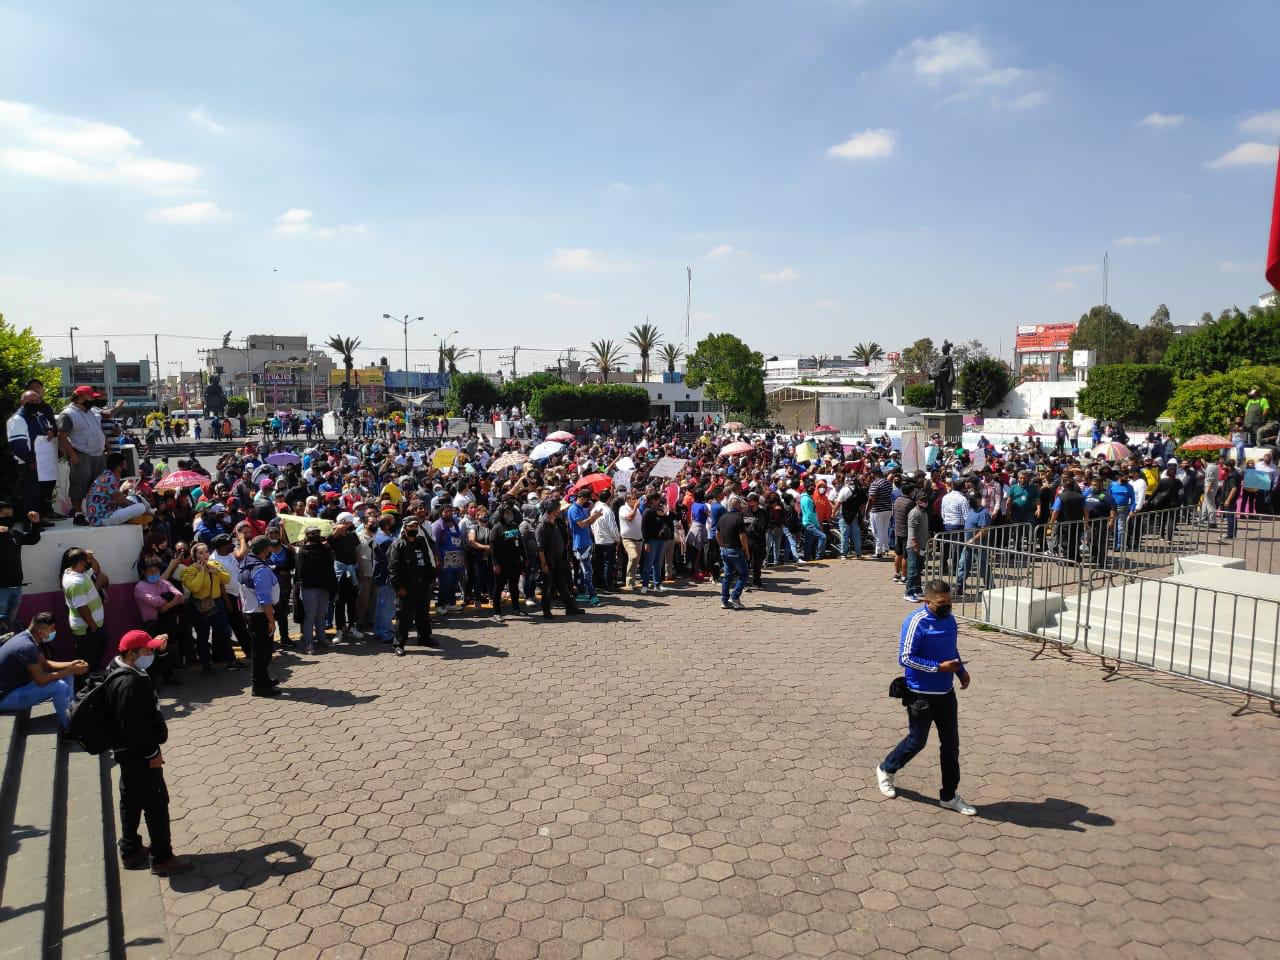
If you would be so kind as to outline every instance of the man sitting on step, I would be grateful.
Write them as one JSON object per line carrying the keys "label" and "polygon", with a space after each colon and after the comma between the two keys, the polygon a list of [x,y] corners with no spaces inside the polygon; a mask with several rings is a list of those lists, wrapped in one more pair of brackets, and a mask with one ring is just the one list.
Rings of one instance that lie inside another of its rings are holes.
{"label": "man sitting on step", "polygon": [[89,671],[89,664],[83,660],[64,662],[48,660],[44,653],[45,645],[53,640],[55,633],[55,621],[52,613],[42,612],[33,616],[28,629],[15,634],[0,645],[0,710],[20,711],[44,702],[52,701],[60,726],[65,730],[68,720],[68,708],[75,694],[69,677],[86,675]]}

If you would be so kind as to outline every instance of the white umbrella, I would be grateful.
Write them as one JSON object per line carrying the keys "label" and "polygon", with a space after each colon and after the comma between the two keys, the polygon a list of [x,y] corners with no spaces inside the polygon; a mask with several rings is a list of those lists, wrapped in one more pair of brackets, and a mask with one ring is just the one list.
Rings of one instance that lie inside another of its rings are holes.
{"label": "white umbrella", "polygon": [[529,455],[531,460],[545,460],[558,453],[562,452],[565,448],[564,444],[556,441],[544,441],[533,448]]}

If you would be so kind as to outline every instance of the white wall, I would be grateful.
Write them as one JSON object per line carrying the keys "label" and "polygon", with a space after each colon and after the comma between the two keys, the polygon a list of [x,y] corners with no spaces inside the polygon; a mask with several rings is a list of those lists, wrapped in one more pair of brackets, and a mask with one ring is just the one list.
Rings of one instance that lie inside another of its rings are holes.
{"label": "white wall", "polygon": [[[1029,381],[1018,385],[997,404],[984,412],[991,414],[1002,408],[1012,417],[1039,420],[1043,412],[1051,408],[1051,398],[1077,398],[1080,390],[1084,386],[1084,382],[1073,380],[1062,380],[1058,381]],[[1075,419],[1080,420],[1085,419],[1077,409]]]}

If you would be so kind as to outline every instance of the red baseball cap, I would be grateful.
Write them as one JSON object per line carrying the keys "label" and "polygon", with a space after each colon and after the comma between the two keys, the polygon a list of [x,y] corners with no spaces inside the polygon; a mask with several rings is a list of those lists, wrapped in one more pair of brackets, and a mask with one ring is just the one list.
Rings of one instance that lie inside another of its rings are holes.
{"label": "red baseball cap", "polygon": [[156,639],[144,630],[134,629],[125,633],[121,638],[118,649],[120,653],[138,649],[159,649],[165,646],[166,641],[162,639]]}
{"label": "red baseball cap", "polygon": [[93,399],[97,399],[104,396],[94,387],[87,385],[82,385],[75,388],[73,392],[73,396],[86,396]]}

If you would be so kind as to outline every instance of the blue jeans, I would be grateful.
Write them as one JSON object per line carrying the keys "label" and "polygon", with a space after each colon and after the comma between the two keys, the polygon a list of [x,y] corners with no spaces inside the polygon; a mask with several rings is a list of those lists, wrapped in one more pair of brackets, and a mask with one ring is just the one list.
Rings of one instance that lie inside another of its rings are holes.
{"label": "blue jeans", "polygon": [[52,701],[60,726],[66,729],[68,709],[74,695],[72,683],[69,679],[61,678],[41,686],[32,681],[11,691],[0,699],[0,709],[16,711],[24,710],[43,702]]}
{"label": "blue jeans", "polygon": [[589,545],[585,548],[573,550],[577,568],[579,593],[591,597],[596,596],[593,578],[593,567],[592,558],[594,545]]}
{"label": "blue jeans", "polygon": [[451,606],[456,598],[456,589],[462,574],[462,568],[443,568],[439,571],[438,580],[438,606]]}
{"label": "blue jeans", "polygon": [[643,587],[656,587],[660,585],[661,579],[661,567],[664,555],[664,541],[657,539],[645,540],[645,552],[642,566],[641,581]]}
{"label": "blue jeans", "polygon": [[394,588],[388,583],[375,585],[375,599],[374,632],[378,639],[389,641],[394,638],[394,634],[392,622],[395,609],[396,598]]}
{"label": "blue jeans", "polygon": [[[946,801],[953,799],[960,780],[957,696],[953,690],[943,695],[922,695],[910,694],[907,701],[909,730],[906,736],[880,765],[887,774],[896,774],[926,745],[931,725],[938,729],[942,785],[939,799]],[[922,701],[917,707],[913,701]]]}
{"label": "blue jeans", "polygon": [[924,555],[908,547],[907,554],[907,576],[904,593],[908,595],[918,596],[922,595],[921,581]]}
{"label": "blue jeans", "polygon": [[975,572],[984,587],[990,587],[991,579],[988,569],[986,549],[980,546],[965,546],[962,550],[958,564],[956,582],[956,593],[963,593],[966,581],[970,574]]}
{"label": "blue jeans", "polygon": [[1130,508],[1127,504],[1123,506],[1118,505],[1116,511],[1113,547],[1115,551],[1123,551],[1125,548],[1127,524]]}
{"label": "blue jeans", "polygon": [[0,615],[9,625],[12,630],[20,629],[17,620],[18,610],[22,596],[22,588],[20,585],[11,587],[0,587]]}
{"label": "blue jeans", "polygon": [[722,602],[728,602],[730,598],[730,581],[736,575],[736,583],[732,592],[732,600],[739,600],[747,582],[749,573],[746,559],[739,549],[733,548],[721,547],[720,552],[723,569],[723,574],[721,580],[721,596]]}
{"label": "blue jeans", "polygon": [[821,560],[823,556],[827,542],[827,536],[820,526],[804,526],[805,546],[806,554],[809,554],[808,559]]}
{"label": "blue jeans", "polygon": [[841,552],[843,557],[856,556],[862,556],[862,534],[860,522],[856,517],[853,521],[846,521],[842,517],[839,521],[839,529],[841,540]]}

